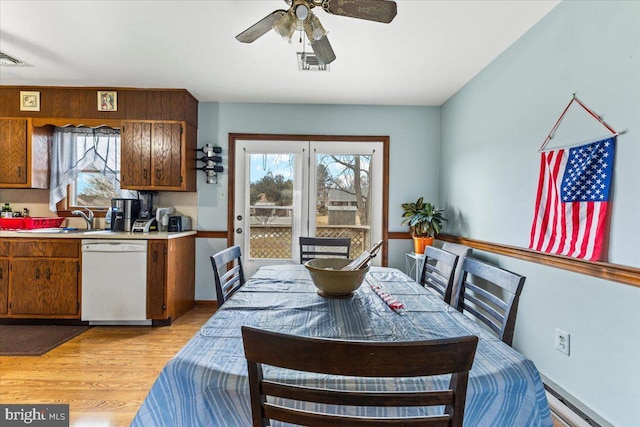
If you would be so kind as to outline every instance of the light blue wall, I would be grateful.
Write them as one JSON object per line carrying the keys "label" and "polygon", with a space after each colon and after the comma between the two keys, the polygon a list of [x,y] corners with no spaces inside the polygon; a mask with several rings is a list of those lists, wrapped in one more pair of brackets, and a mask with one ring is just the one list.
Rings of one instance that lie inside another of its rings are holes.
{"label": "light blue wall", "polygon": [[[235,103],[201,103],[199,109],[199,145],[209,142],[222,146],[224,163],[227,167],[228,151],[228,133],[348,135],[390,135],[390,210],[389,231],[401,231],[401,203],[413,200],[422,194],[429,200],[437,200],[439,196],[437,182],[439,173],[440,109],[435,107],[326,105],[257,104]],[[201,173],[199,184],[199,205],[198,220],[200,229],[213,230],[226,230],[226,200],[218,200],[217,191],[221,186],[207,185]],[[221,178],[221,184],[226,187],[227,178],[226,171]]]}
{"label": "light blue wall", "polygon": [[[228,170],[228,133],[240,133],[321,135],[370,135],[390,137],[389,172],[390,189],[389,200],[389,231],[402,231],[400,204],[423,196],[428,200],[438,201],[438,191],[440,131],[440,107],[380,106],[262,104],[232,103],[199,103],[199,146],[209,143],[222,146],[223,166]],[[198,229],[212,231],[227,230],[227,196],[220,198],[219,190],[228,188],[227,171],[220,178],[220,183],[215,185],[205,183],[204,174],[200,173],[198,179]],[[225,247],[226,242],[221,239],[198,239],[196,266],[196,299],[214,299],[208,254],[212,250]],[[389,264],[404,269],[404,253],[412,247],[410,241],[392,243],[389,248]]]}
{"label": "light blue wall", "polygon": [[[640,149],[640,1],[564,1],[532,29],[487,67],[442,107],[441,150],[440,203],[459,220],[450,224],[449,231],[468,237],[527,248],[534,205],[539,163],[538,149],[573,93],[617,130],[628,130],[618,140],[615,168],[609,256],[610,262],[640,267],[638,212],[640,208],[638,171]],[[585,404],[598,416],[616,426],[640,426],[640,288],[625,285],[526,262],[475,251],[479,255],[527,277],[518,315],[514,347],[533,360],[542,374]],[[586,127],[598,122],[564,121],[560,128],[565,142],[577,134],[575,142],[584,142]],[[571,355],[567,357],[554,350],[555,327],[571,333]]]}

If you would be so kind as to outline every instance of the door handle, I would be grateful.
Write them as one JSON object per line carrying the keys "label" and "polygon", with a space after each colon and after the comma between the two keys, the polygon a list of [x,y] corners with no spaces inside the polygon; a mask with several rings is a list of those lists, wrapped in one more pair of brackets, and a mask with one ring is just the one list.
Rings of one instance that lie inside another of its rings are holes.
{"label": "door handle", "polygon": [[242,228],[237,228],[236,231],[237,234],[241,234],[243,232]]}

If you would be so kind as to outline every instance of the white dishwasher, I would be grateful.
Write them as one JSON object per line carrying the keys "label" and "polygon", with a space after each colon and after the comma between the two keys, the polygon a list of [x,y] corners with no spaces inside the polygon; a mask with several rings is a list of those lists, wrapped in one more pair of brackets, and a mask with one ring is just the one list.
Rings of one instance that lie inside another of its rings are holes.
{"label": "white dishwasher", "polygon": [[146,309],[147,269],[147,240],[122,240],[96,239],[94,240],[82,240],[82,299],[81,320],[86,321],[93,325],[149,325],[153,322],[147,319]]}

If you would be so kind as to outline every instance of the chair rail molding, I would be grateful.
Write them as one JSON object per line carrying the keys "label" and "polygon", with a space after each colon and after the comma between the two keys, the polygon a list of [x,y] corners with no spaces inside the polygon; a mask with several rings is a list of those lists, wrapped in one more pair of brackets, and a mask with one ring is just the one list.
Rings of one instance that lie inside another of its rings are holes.
{"label": "chair rail molding", "polygon": [[640,268],[633,267],[605,262],[596,262],[583,260],[560,255],[544,253],[528,249],[496,243],[483,241],[459,236],[444,234],[438,234],[437,239],[469,246],[475,249],[494,253],[524,260],[554,267],[633,286],[640,287]]}

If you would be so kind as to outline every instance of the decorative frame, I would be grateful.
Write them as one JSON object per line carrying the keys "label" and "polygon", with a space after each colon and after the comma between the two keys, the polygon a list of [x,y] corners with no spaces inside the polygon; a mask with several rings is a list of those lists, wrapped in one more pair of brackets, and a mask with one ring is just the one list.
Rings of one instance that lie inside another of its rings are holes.
{"label": "decorative frame", "polygon": [[40,111],[40,92],[34,91],[20,91],[20,111]]}
{"label": "decorative frame", "polygon": [[97,91],[97,107],[98,111],[117,111],[117,91]]}

